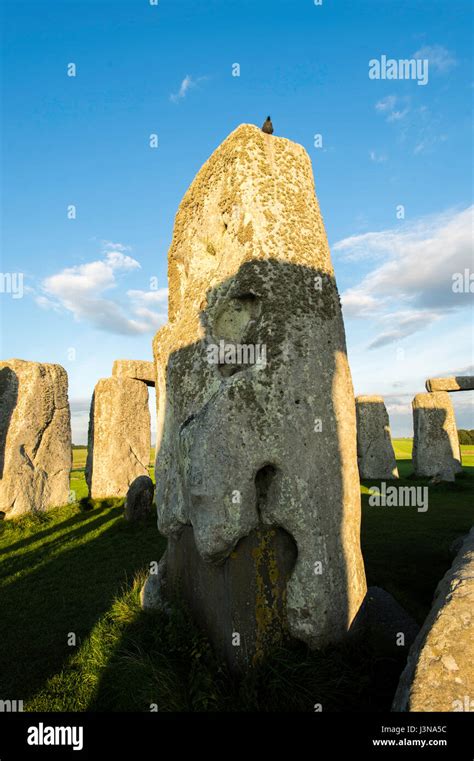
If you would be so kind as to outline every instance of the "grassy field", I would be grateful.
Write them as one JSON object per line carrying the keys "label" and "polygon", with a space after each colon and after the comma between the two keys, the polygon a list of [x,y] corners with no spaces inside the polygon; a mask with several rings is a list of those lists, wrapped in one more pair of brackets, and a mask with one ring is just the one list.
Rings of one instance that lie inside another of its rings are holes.
{"label": "grassy field", "polygon": [[[314,704],[321,701],[324,710],[388,710],[403,662],[402,653],[398,659],[377,656],[366,646],[349,644],[313,654],[300,644],[283,649],[239,683],[214,658],[208,644],[182,611],[175,611],[170,619],[159,613],[142,613],[138,596],[149,562],[159,559],[166,545],[151,517],[143,525],[124,522],[121,500],[68,505],[41,515],[0,523],[0,605],[2,613],[2,647],[0,655],[0,699],[24,700],[26,711],[147,710],[155,703],[160,711],[253,710],[289,710],[312,711]],[[377,508],[368,506],[368,488],[378,482],[364,482],[361,486],[363,507],[362,544],[368,583],[386,588],[421,623],[429,608],[436,584],[452,562],[449,547],[454,538],[467,532],[473,522],[474,447],[463,447],[464,474],[455,485],[429,486],[429,510],[421,514],[414,508]],[[401,485],[427,485],[411,478],[411,440],[394,440]],[[79,499],[87,494],[84,480],[85,450],[74,450],[74,468],[70,484]]]}

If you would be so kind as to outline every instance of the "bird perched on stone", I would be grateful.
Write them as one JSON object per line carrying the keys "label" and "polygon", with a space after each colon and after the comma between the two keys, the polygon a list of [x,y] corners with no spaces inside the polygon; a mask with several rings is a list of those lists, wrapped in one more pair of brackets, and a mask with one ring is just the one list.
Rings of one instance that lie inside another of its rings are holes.
{"label": "bird perched on stone", "polygon": [[267,134],[273,134],[273,127],[270,116],[267,116],[267,117],[262,127],[262,131]]}

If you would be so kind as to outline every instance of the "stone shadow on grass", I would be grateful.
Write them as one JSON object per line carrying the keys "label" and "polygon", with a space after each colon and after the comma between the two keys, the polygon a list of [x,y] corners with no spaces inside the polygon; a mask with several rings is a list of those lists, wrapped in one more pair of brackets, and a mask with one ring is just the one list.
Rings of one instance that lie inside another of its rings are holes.
{"label": "stone shadow on grass", "polygon": [[[26,701],[58,671],[76,650],[68,645],[68,633],[75,633],[79,645],[90,632],[98,620],[110,607],[114,598],[126,580],[155,558],[156,537],[152,543],[144,537],[144,531],[153,532],[151,519],[148,527],[141,529],[124,521],[121,509],[98,508],[86,514],[77,513],[77,530],[70,531],[65,538],[51,536],[51,540],[46,547],[40,546],[27,553],[27,557],[11,558],[7,569],[11,574],[27,564],[33,569],[18,578],[13,578],[0,587],[0,606],[2,613],[2,647],[0,655],[1,690],[0,699],[20,699]],[[51,549],[60,553],[49,558]]]}

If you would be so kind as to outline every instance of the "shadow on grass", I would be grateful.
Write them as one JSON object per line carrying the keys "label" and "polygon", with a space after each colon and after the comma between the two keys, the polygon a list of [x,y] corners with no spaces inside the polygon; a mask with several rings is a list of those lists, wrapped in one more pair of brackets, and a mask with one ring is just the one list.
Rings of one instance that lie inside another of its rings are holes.
{"label": "shadow on grass", "polygon": [[[472,505],[474,481],[474,468],[465,466],[460,478],[454,483],[430,484],[429,479],[413,478],[411,462],[398,460],[401,477],[395,486],[420,486],[428,488],[428,508],[426,512],[418,512],[416,507],[382,507],[370,506],[368,494],[362,494],[362,519],[361,540],[368,585],[377,585],[390,592],[407,611],[421,624],[430,610],[436,586],[452,563],[453,557],[450,548],[453,540],[467,533],[473,522]],[[368,488],[381,485],[379,480],[364,480],[362,484]]]}
{"label": "shadow on grass", "polygon": [[[140,525],[131,524],[123,520],[123,510],[116,507],[96,506],[89,512],[80,512],[48,529],[49,542],[26,552],[20,552],[26,545],[17,542],[10,558],[3,565],[10,578],[0,586],[0,606],[2,613],[2,646],[0,654],[0,698],[28,700],[76,651],[68,645],[68,635],[75,633],[78,645],[87,637],[97,622],[109,609],[115,596],[125,581],[152,560],[158,560],[163,548],[158,542],[153,518]],[[31,538],[38,541],[38,535]]]}
{"label": "shadow on grass", "polygon": [[186,610],[174,608],[169,617],[159,612],[145,613],[136,608],[131,622],[124,627],[111,653],[93,696],[86,707],[90,711],[150,711],[153,705],[160,711],[191,712],[215,711],[250,712],[314,712],[318,703],[324,711],[372,711],[389,710],[405,657],[395,658],[381,657],[359,642],[349,642],[315,654],[301,643],[278,649],[264,663],[253,669],[241,680],[231,676],[225,665],[216,659],[206,638],[195,628]]}

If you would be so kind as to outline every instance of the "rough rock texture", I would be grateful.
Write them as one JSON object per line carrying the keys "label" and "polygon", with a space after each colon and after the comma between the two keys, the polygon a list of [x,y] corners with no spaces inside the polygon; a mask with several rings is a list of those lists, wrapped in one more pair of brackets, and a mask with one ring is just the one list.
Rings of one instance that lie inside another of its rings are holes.
{"label": "rough rock texture", "polygon": [[131,521],[144,519],[152,510],[154,491],[154,487],[152,479],[148,476],[140,476],[131,483],[128,491],[125,504],[124,517]]}
{"label": "rough rock texture", "polygon": [[129,487],[137,477],[148,474],[151,440],[151,427],[148,403],[148,390],[145,384],[137,380],[113,377],[99,380],[96,385],[92,399],[89,423],[88,450],[85,474],[90,496],[94,498],[113,497],[126,497]]}
{"label": "rough rock texture", "polygon": [[125,377],[141,381],[152,387],[155,387],[155,371],[154,362],[135,360],[115,360],[113,365],[112,376],[115,377]]}
{"label": "rough rock texture", "polygon": [[67,373],[61,366],[13,359],[0,363],[0,509],[8,518],[15,517],[29,511],[40,511],[52,507],[67,504],[69,497],[69,479],[72,461],[70,416]]}
{"label": "rough rock texture", "polygon": [[436,478],[446,481],[454,481],[456,473],[462,470],[460,449],[454,412],[451,401],[447,392],[439,392],[421,393],[416,395],[412,403],[413,411],[414,431],[413,452],[412,457],[415,474],[419,476]]}
{"label": "rough rock texture", "polygon": [[474,376],[450,376],[452,377],[428,379],[425,384],[428,392],[447,391],[459,391],[474,390]]}
{"label": "rough rock texture", "polygon": [[474,691],[474,661],[473,657],[474,629],[474,529],[471,529],[452,565],[437,587],[433,606],[412,647],[395,696],[392,711],[442,712],[472,710]]}
{"label": "rough rock texture", "polygon": [[[366,585],[360,546],[360,501],[356,446],[355,406],[340,304],[323,223],[315,195],[310,159],[302,147],[285,139],[272,137],[249,125],[241,125],[227,138],[200,170],[179,207],[169,257],[169,322],[156,335],[154,345],[157,373],[158,423],[156,464],[158,527],[170,540],[167,573],[173,580],[187,574],[185,550],[195,543],[191,554],[196,577],[202,579],[202,589],[192,593],[200,598],[200,612],[209,633],[211,615],[218,619],[219,637],[211,632],[215,646],[241,616],[239,606],[215,606],[218,587],[234,565],[245,567],[235,573],[243,580],[254,574],[253,590],[260,584],[260,595],[250,595],[254,630],[262,623],[263,632],[241,639],[247,661],[254,659],[256,641],[275,643],[274,632],[281,628],[279,579],[289,577],[284,596],[289,633],[317,648],[345,635],[364,597]],[[246,565],[249,552],[266,553],[265,562],[251,572]],[[222,565],[224,570],[215,575],[213,589],[206,594],[204,584],[210,582],[207,564]],[[280,553],[281,532],[287,532],[298,551]],[[242,346],[255,348],[255,357],[237,355]],[[278,529],[265,538],[261,527]],[[188,586],[182,581],[184,595],[190,597]],[[226,349],[216,358],[216,346]],[[234,601],[245,596],[232,593]]]}
{"label": "rough rock texture", "polygon": [[382,397],[361,395],[356,398],[357,438],[357,449],[359,473],[362,479],[391,479],[399,477],[391,437],[388,414]]}

